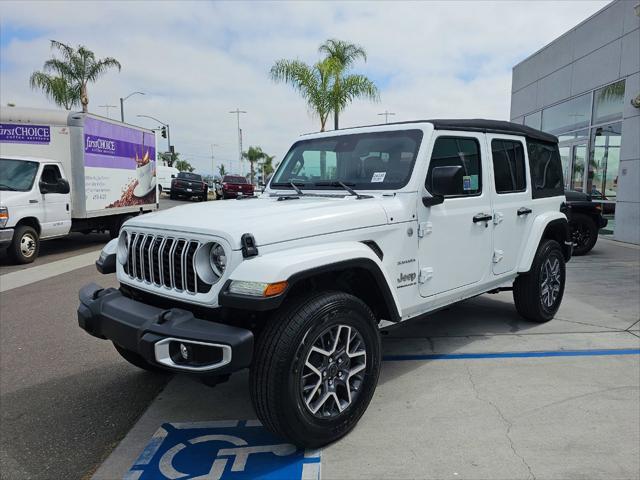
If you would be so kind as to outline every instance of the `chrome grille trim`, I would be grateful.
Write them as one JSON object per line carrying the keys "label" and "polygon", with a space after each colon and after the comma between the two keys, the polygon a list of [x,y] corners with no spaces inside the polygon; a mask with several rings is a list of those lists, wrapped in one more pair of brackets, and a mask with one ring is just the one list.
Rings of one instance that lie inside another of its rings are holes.
{"label": "chrome grille trim", "polygon": [[[127,264],[123,266],[125,274],[131,279],[161,288],[181,293],[183,292],[193,295],[200,293],[207,293],[212,286],[198,278],[196,267],[196,254],[205,245],[199,241],[166,235],[136,232],[129,232],[129,253]],[[188,258],[192,251],[192,258]],[[168,259],[168,269],[166,264]]]}

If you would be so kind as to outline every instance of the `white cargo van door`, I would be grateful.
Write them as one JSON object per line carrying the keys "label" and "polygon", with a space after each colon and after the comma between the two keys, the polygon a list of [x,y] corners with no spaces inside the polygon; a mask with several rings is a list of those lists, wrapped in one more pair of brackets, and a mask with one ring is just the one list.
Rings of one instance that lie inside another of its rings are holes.
{"label": "white cargo van door", "polygon": [[441,191],[445,200],[438,205],[426,206],[419,200],[418,210],[419,230],[419,272],[420,294],[425,297],[441,294],[477,284],[491,275],[491,188],[487,188],[488,170],[485,152],[486,148],[484,134],[439,131],[434,143],[423,193]]}
{"label": "white cargo van door", "polygon": [[487,141],[491,154],[491,161],[486,163],[492,165],[493,179],[492,186],[495,191],[493,206],[493,245],[492,268],[495,275],[507,273],[514,271],[526,236],[531,226],[532,216],[532,208],[531,191],[526,159],[526,147],[521,138],[515,136],[501,135],[487,135]]}
{"label": "white cargo van door", "polygon": [[[70,197],[70,193],[59,193],[51,191],[45,194],[40,186],[41,200],[44,220],[42,224],[41,238],[44,238],[65,235],[69,233],[71,226]],[[39,180],[45,184],[53,186],[57,185],[59,180],[64,178],[58,165],[54,164],[45,164]]]}

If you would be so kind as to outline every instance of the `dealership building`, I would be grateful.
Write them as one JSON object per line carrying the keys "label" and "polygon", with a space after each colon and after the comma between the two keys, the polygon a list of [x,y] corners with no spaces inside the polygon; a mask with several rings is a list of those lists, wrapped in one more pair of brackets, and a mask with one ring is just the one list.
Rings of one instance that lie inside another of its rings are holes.
{"label": "dealership building", "polygon": [[589,193],[601,206],[610,223],[602,233],[611,233],[616,240],[640,244],[640,0],[616,0],[514,67],[512,77],[511,120],[554,134],[559,138],[566,188]]}

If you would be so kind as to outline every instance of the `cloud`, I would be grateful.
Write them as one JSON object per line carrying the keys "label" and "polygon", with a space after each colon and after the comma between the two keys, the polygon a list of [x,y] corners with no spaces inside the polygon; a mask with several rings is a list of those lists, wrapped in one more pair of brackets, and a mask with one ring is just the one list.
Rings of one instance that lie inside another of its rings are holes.
{"label": "cloud", "polygon": [[484,117],[505,119],[509,117],[511,67],[605,5],[605,1],[539,2],[323,2],[4,2],[0,26],[0,101],[21,106],[52,107],[42,94],[29,89],[28,76],[50,56],[48,39],[89,46],[98,57],[113,56],[123,64],[122,72],[111,71],[90,88],[90,111],[105,115],[102,104],[118,105],[119,98],[139,89],[147,94],[130,98],[124,106],[128,121],[155,128],[155,122],[135,117],[139,114],[151,115],[171,124],[172,144],[203,173],[211,171],[211,144],[216,164],[223,161],[233,172],[239,170],[236,119],[229,111],[238,107],[249,112],[241,117],[244,146],[257,145],[281,159],[291,142],[301,133],[318,130],[318,121],[310,116],[303,101],[289,87],[270,82],[267,69],[279,58],[298,58],[311,63],[318,59],[317,47],[326,39],[334,37],[362,44],[368,52],[368,62],[355,68],[378,82],[381,90],[381,104],[357,101],[341,116],[341,126],[377,123],[384,119],[377,114],[387,109],[396,113],[392,120],[444,117]]}

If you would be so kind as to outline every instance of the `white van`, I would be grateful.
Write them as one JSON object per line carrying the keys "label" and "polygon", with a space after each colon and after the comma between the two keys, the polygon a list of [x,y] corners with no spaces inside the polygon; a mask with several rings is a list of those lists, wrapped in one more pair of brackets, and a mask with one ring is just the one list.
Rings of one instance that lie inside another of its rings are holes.
{"label": "white van", "polygon": [[156,166],[156,176],[159,194],[165,192],[169,193],[171,189],[171,180],[180,172],[177,168],[161,165]]}

